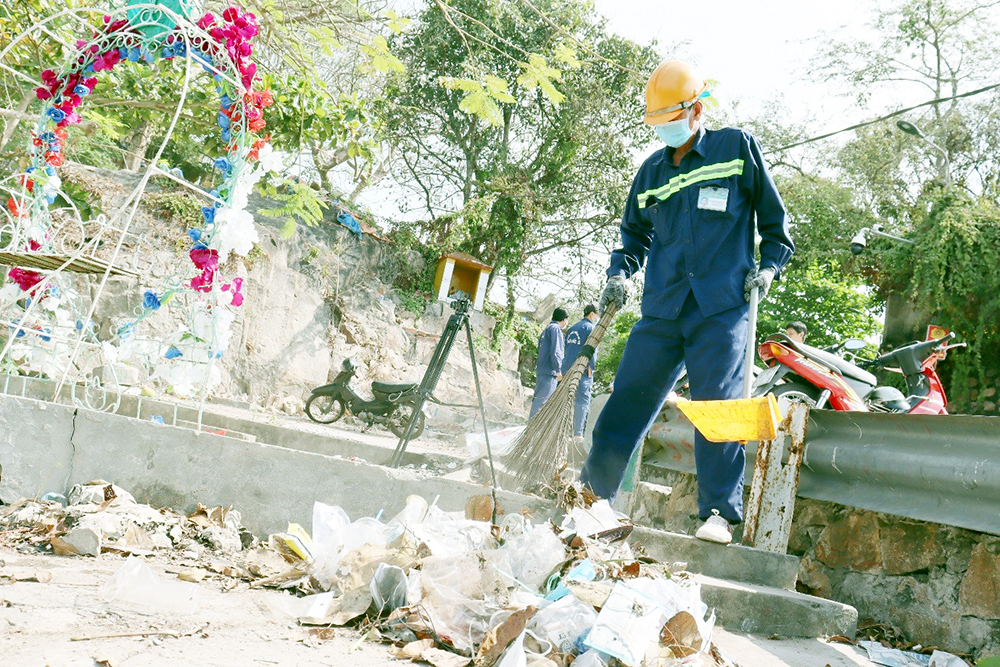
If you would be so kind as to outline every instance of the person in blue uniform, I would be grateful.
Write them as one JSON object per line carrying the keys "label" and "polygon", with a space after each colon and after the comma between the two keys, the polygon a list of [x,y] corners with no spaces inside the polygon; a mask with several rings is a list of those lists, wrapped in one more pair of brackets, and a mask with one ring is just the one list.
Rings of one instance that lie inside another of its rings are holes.
{"label": "person in blue uniform", "polygon": [[[707,84],[687,63],[668,60],[654,71],[646,86],[646,122],[666,145],[647,158],[636,175],[625,206],[621,227],[622,247],[613,252],[600,307],[625,304],[626,280],[646,265],[640,320],[631,330],[614,382],[614,389],[595,426],[592,448],[581,472],[581,481],[603,498],[614,498],[628,462],[649,428],[686,362],[692,400],[732,399],[741,397],[750,290],[758,286],[762,298],[793,252],[785,208],[764,161],[759,143],[748,131],[731,128],[710,131],[702,126],[703,98],[708,97]],[[695,534],[697,538],[722,543],[732,541],[731,524],[741,522],[745,452],[739,443],[710,443],[698,432],[695,437],[699,516],[704,522]],[[755,231],[760,237],[760,263],[755,262]]]}
{"label": "person in blue uniform", "polygon": [[[566,333],[565,353],[562,365],[562,373],[566,375],[594,328],[594,324],[599,318],[597,307],[593,304],[588,304],[584,309],[584,317],[570,328]],[[589,364],[582,377],[576,393],[574,409],[573,435],[582,438],[590,407],[596,356],[596,352],[591,355]]]}
{"label": "person in blue uniform", "polygon": [[543,331],[539,339],[538,348],[538,356],[536,364],[536,385],[529,418],[534,417],[554,391],[562,377],[562,367],[565,351],[565,340],[563,331],[568,320],[568,313],[563,308],[556,308],[553,313],[552,319]]}

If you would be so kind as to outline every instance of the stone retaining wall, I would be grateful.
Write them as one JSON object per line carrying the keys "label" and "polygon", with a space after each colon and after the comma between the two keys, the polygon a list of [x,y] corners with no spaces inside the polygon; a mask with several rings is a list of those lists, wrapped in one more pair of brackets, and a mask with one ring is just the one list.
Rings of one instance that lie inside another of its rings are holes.
{"label": "stone retaining wall", "polygon": [[[859,619],[895,626],[912,642],[981,657],[1000,654],[1000,536],[856,509],[844,505],[799,498],[796,504],[788,553],[801,557],[797,587],[799,591],[849,604],[858,609]],[[696,487],[694,475],[644,468],[644,478],[673,487],[668,497],[656,501],[647,493],[635,512],[635,520],[669,530],[690,532],[697,523]]]}

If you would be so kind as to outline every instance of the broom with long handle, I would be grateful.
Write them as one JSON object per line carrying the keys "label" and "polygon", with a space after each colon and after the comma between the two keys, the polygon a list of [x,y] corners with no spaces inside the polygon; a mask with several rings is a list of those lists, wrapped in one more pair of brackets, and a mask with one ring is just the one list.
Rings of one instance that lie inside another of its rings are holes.
{"label": "broom with long handle", "polygon": [[583,375],[595,351],[618,309],[615,304],[608,304],[570,369],[563,376],[557,388],[540,410],[527,424],[525,429],[502,459],[504,466],[514,477],[520,488],[531,489],[551,482],[566,459],[569,443],[573,434],[573,420],[575,397]]}

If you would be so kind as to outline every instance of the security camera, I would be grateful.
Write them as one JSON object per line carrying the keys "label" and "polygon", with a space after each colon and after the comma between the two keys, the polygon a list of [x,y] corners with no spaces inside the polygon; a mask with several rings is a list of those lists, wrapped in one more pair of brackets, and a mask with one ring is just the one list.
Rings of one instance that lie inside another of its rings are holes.
{"label": "security camera", "polygon": [[863,228],[851,239],[850,248],[853,255],[860,255],[866,250],[868,228]]}

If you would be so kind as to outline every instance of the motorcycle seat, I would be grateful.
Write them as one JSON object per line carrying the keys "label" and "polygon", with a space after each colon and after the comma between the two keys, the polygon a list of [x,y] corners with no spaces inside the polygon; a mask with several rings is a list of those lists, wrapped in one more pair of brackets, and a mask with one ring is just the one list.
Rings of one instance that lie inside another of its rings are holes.
{"label": "motorcycle seat", "polygon": [[415,389],[418,385],[415,383],[390,383],[374,381],[372,384],[372,391],[377,393],[388,394],[405,393]]}
{"label": "motorcycle seat", "polygon": [[782,343],[789,345],[808,358],[839,371],[844,376],[871,386],[877,385],[877,378],[872,374],[834,354],[805,344],[789,340]]}

